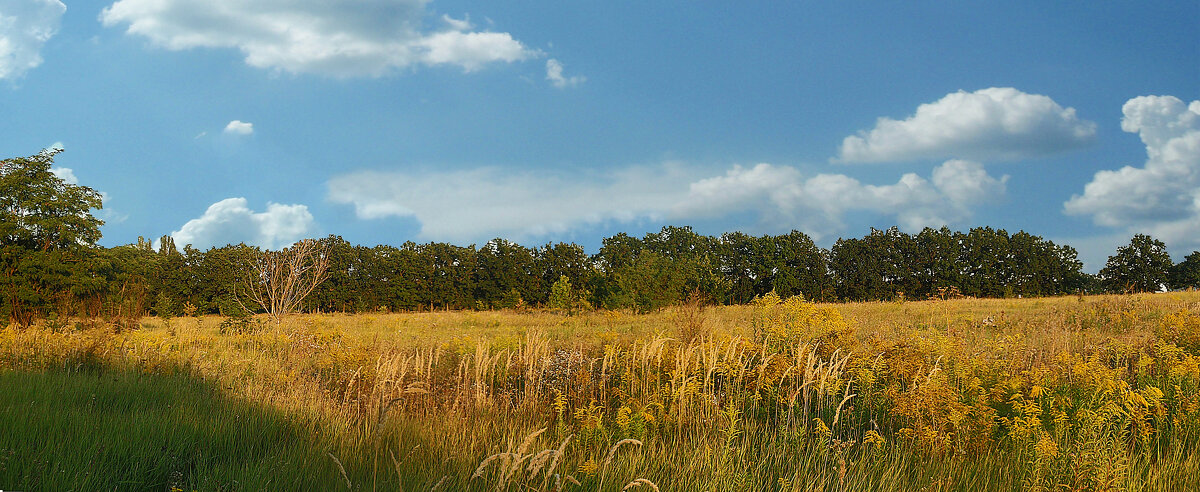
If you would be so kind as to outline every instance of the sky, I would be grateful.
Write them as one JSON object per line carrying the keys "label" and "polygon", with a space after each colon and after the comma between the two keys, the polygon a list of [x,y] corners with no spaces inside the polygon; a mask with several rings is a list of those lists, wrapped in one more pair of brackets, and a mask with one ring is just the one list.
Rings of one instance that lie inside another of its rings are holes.
{"label": "sky", "polygon": [[46,147],[64,148],[55,161],[57,175],[104,193],[102,245],[114,246],[167,235],[202,249],[240,242],[271,248],[333,233],[361,245],[437,242],[478,245],[498,236],[529,246],[564,241],[597,251],[603,238],[623,231],[637,237],[667,225],[691,225],[699,234],[805,232],[821,245],[893,226],[912,233],[927,227],[1019,229],[1075,248],[1091,273],[1137,232],[1163,240],[1176,261],[1200,246],[1200,2],[735,2],[619,2],[392,0],[121,0],[116,1],[0,0],[0,158],[34,155]]}

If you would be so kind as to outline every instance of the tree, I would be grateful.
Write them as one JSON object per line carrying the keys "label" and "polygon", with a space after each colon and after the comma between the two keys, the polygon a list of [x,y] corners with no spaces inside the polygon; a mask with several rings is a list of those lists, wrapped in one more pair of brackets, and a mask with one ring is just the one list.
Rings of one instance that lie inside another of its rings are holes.
{"label": "tree", "polygon": [[764,295],[771,290],[783,297],[802,295],[811,300],[823,300],[833,295],[828,268],[827,253],[816,245],[809,236],[793,229],[789,234],[763,239],[767,244],[765,253],[768,257],[769,265],[772,276],[770,290],[760,288],[759,295]]}
{"label": "tree", "polygon": [[1200,288],[1200,251],[1194,251],[1181,262],[1173,266],[1170,271],[1170,284],[1173,289]]}
{"label": "tree", "polygon": [[728,286],[727,302],[734,304],[746,303],[769,290],[773,279],[773,273],[767,264],[762,246],[767,237],[760,239],[741,232],[727,232],[721,236],[718,248],[719,267]]}
{"label": "tree", "polygon": [[477,262],[473,274],[475,292],[474,299],[488,307],[514,308],[523,303],[537,299],[541,290],[541,277],[536,271],[534,252],[518,244],[500,238],[496,238],[480,247],[477,253]]}
{"label": "tree", "polygon": [[315,288],[327,278],[330,259],[330,247],[328,242],[324,243],[313,239],[306,239],[280,251],[264,251],[255,262],[250,276],[244,279],[240,302],[244,308],[246,299],[260,307],[276,321],[282,316],[292,313]]}
{"label": "tree", "polygon": [[911,295],[919,289],[911,257],[916,244],[912,237],[893,227],[886,230],[871,229],[868,235],[860,239],[839,239],[831,249],[829,267],[836,281],[838,297],[845,300],[871,300],[890,299],[900,294]]}
{"label": "tree", "polygon": [[580,288],[586,286],[587,276],[590,270],[590,259],[581,246],[574,244],[561,243],[549,244],[535,250],[536,271],[541,277],[541,288],[536,299],[529,299],[539,303],[548,301],[550,293],[546,291],[546,287],[551,287],[565,275],[571,285]]}
{"label": "tree", "polygon": [[673,261],[653,251],[643,250],[632,263],[614,273],[616,288],[609,301],[613,307],[625,307],[634,309],[638,313],[652,312],[677,302],[683,298],[689,269],[683,262]]}
{"label": "tree", "polygon": [[548,307],[563,314],[570,316],[581,310],[589,309],[586,299],[588,293],[584,290],[582,291],[573,286],[570,280],[566,275],[561,275],[558,280],[553,283],[549,296]]}
{"label": "tree", "polygon": [[430,243],[419,247],[423,264],[427,266],[429,301],[431,310],[436,307],[451,308],[465,308],[475,305],[473,274],[477,263],[477,252],[474,246],[460,247],[445,243]]}
{"label": "tree", "polygon": [[1116,255],[1109,257],[1105,267],[1100,272],[1100,276],[1106,290],[1113,292],[1155,292],[1160,290],[1167,284],[1169,271],[1174,266],[1163,242],[1143,234],[1136,234],[1131,240],[1129,245],[1119,248]]}
{"label": "tree", "polygon": [[0,315],[23,325],[28,325],[36,318],[47,314],[55,299],[69,293],[72,265],[85,257],[101,236],[99,228],[104,222],[91,215],[91,210],[102,208],[101,194],[90,188],[66,182],[51,171],[54,158],[62,149],[53,149],[28,157],[0,161],[0,293]]}
{"label": "tree", "polygon": [[913,237],[916,243],[913,270],[917,280],[918,289],[910,294],[915,298],[924,298],[938,293],[940,288],[954,287],[964,289],[962,261],[963,262],[965,234],[953,232],[948,228],[933,229],[927,227]]}

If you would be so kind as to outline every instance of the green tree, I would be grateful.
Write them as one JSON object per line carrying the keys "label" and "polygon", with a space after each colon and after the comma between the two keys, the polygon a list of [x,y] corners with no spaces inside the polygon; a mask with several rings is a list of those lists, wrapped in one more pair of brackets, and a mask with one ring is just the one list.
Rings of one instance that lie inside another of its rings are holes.
{"label": "green tree", "polygon": [[927,227],[914,237],[916,244],[913,269],[919,287],[909,295],[915,298],[923,298],[937,293],[939,288],[956,287],[963,290],[962,264],[964,249],[964,234],[950,231],[946,226],[936,230]]}
{"label": "green tree", "polygon": [[1100,272],[1100,277],[1106,290],[1113,292],[1156,292],[1168,283],[1168,274],[1174,265],[1163,242],[1143,234],[1135,234],[1129,244],[1118,249],[1116,255],[1109,257],[1105,267]]}
{"label": "green tree", "polygon": [[829,265],[835,279],[838,296],[845,300],[871,300],[890,299],[901,293],[909,297],[919,289],[914,263],[916,243],[913,237],[893,227],[886,230],[871,229],[871,233],[860,239],[839,239],[831,249]]}
{"label": "green tree", "polygon": [[193,294],[191,302],[204,312],[228,315],[232,313],[240,313],[244,309],[231,309],[230,304],[235,298],[240,287],[244,285],[246,276],[250,274],[262,252],[259,248],[239,243],[210,249],[202,254],[198,254],[194,249],[185,248],[189,253],[188,263],[193,265],[199,279],[197,289]]}
{"label": "green tree", "polygon": [[760,286],[758,295],[764,295],[772,290],[784,298],[798,295],[802,295],[811,300],[824,300],[832,297],[832,284],[829,273],[828,262],[828,253],[817,246],[810,237],[801,232],[794,230],[788,234],[772,237],[764,237],[760,241],[766,243],[762,249],[767,257],[767,271],[771,272],[770,290]]}
{"label": "green tree", "polygon": [[535,298],[527,299],[539,303],[548,302],[553,285],[562,277],[566,276],[570,283],[577,288],[585,287],[590,267],[590,259],[581,246],[574,244],[561,243],[547,244],[535,250],[535,270],[540,276],[540,283],[542,287]]}
{"label": "green tree", "polygon": [[475,306],[473,274],[476,268],[478,256],[475,246],[461,247],[445,243],[430,243],[419,247],[426,270],[430,310],[435,308],[460,309]]}
{"label": "green tree", "polygon": [[728,232],[721,236],[718,248],[719,267],[729,288],[726,301],[731,304],[739,304],[746,303],[769,290],[774,275],[767,264],[763,249],[764,238],[760,239],[741,232]]}
{"label": "green tree", "polygon": [[573,315],[578,311],[588,309],[589,307],[585,299],[588,293],[575,287],[566,275],[562,275],[551,287],[548,303],[549,308],[564,314]]}
{"label": "green tree", "polygon": [[722,299],[727,297],[728,287],[725,277],[721,274],[721,263],[718,257],[719,241],[715,238],[695,233],[691,227],[666,226],[658,233],[648,233],[643,239],[644,250],[656,253],[659,257],[671,265],[671,269],[679,273],[682,280],[677,293],[673,294],[679,300],[685,299],[694,292],[706,299]]}
{"label": "green tree", "polygon": [[631,308],[640,313],[646,313],[658,310],[681,300],[688,281],[688,272],[690,268],[681,262],[673,261],[653,251],[642,251],[633,262],[615,273],[616,290],[610,300],[611,307],[620,307]]}
{"label": "green tree", "polygon": [[540,298],[541,284],[541,277],[536,270],[535,255],[533,251],[520,245],[497,237],[480,247],[477,253],[477,262],[473,273],[474,299],[490,308],[513,308],[524,302],[535,301]]}
{"label": "green tree", "polygon": [[102,207],[101,194],[90,188],[65,182],[51,171],[54,158],[61,150],[45,150],[37,155],[0,161],[0,316],[25,325],[48,313],[57,299],[69,294],[72,269],[71,265],[85,260],[101,236],[99,227],[104,223],[92,215],[91,211]]}
{"label": "green tree", "polygon": [[1170,273],[1170,284],[1173,289],[1200,288],[1200,251],[1194,251],[1182,261],[1171,268]]}

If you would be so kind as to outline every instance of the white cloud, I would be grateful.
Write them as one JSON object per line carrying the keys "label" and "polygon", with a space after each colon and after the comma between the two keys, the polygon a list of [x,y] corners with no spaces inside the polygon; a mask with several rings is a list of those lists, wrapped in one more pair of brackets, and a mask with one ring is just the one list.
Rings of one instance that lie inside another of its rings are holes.
{"label": "white cloud", "polygon": [[602,179],[587,179],[587,183],[541,174],[521,174],[494,168],[429,173],[418,175],[399,173],[364,171],[336,177],[328,182],[330,200],[336,203],[353,204],[358,218],[415,217],[421,224],[421,237],[463,243],[500,236],[512,239],[525,239],[568,230],[579,225],[613,220],[628,221],[640,218],[658,218],[668,209],[673,198],[669,189],[684,176],[677,166],[667,165],[660,168],[629,168]]}
{"label": "white cloud", "polygon": [[442,19],[451,30],[460,31],[466,31],[472,29],[474,26],[470,23],[469,16],[461,20],[452,18],[449,15],[443,14]]}
{"label": "white cloud", "polygon": [[965,220],[971,216],[971,206],[992,201],[1004,195],[1007,176],[997,179],[988,175],[979,163],[954,160],[934,168],[931,181],[912,173],[904,174],[897,183],[888,185],[869,185],[842,174],[820,174],[807,178],[794,168],[761,163],[748,169],[736,165],[723,176],[702,179],[691,184],[687,197],[675,205],[673,215],[683,218],[698,217],[718,217],[745,210],[759,210],[764,221],[779,228],[797,227],[818,238],[842,229],[841,217],[849,211],[866,211],[895,216],[901,227],[907,230],[917,230],[926,226],[941,226]]}
{"label": "white cloud", "polygon": [[0,8],[0,79],[16,79],[43,62],[40,52],[43,44],[56,34],[61,23],[61,19],[67,8],[60,0],[5,0]]}
{"label": "white cloud", "polygon": [[564,77],[563,72],[563,66],[557,59],[549,59],[546,63],[546,79],[550,81],[556,88],[564,88],[577,85],[586,81],[586,77],[578,76]]}
{"label": "white cloud", "polygon": [[225,134],[244,135],[250,135],[254,131],[252,123],[244,122],[237,120],[233,120],[228,123],[224,130]]}
{"label": "white cloud", "polygon": [[951,160],[934,169],[932,176],[932,183],[947,197],[951,203],[964,206],[986,203],[993,197],[1002,196],[1005,192],[1005,185],[1009,176],[1005,176],[998,180],[988,175],[982,164],[973,161],[957,160]]}
{"label": "white cloud", "polygon": [[958,158],[980,160],[1013,160],[1046,155],[1081,147],[1091,142],[1095,134],[1095,123],[1077,118],[1074,108],[1063,108],[1048,96],[1025,93],[1012,88],[988,88],[969,93],[964,91],[949,94],[936,102],[920,105],[913,116],[901,121],[880,117],[874,128],[845,138],[837,160],[843,162],[883,162],[928,159]]}
{"label": "white cloud", "polygon": [[[96,214],[108,224],[120,223],[125,222],[128,218],[128,214],[121,213],[110,206],[111,196],[106,191],[96,190],[100,196],[102,205],[105,207]],[[79,185],[80,181],[71,168],[61,167],[51,167],[50,171],[53,175],[67,183],[73,185]],[[56,149],[61,149],[64,147],[60,141],[47,148]]]}
{"label": "white cloud", "polygon": [[72,169],[63,167],[51,167],[50,172],[60,179],[69,184],[77,185],[79,182]]}
{"label": "white cloud", "polygon": [[734,166],[719,176],[707,176],[674,163],[656,167],[629,167],[608,176],[571,179],[555,176],[517,174],[494,168],[419,174],[362,171],[336,177],[328,183],[330,202],[354,205],[358,218],[413,217],[420,223],[422,239],[469,243],[498,236],[518,240],[533,239],[587,225],[612,221],[625,222],[641,219],[681,221],[727,217],[747,213],[758,215],[763,230],[784,231],[797,228],[818,238],[841,230],[843,214],[853,211],[869,211],[896,216],[904,229],[938,226],[969,218],[971,206],[1004,195],[1006,178],[991,178],[978,163],[951,160],[935,169],[932,182],[913,174],[904,175],[896,185],[865,185],[845,175],[821,174],[806,178],[797,168],[762,163],[751,167]]}
{"label": "white cloud", "polygon": [[189,244],[201,249],[230,244],[244,243],[270,249],[277,249],[286,247],[310,233],[314,227],[314,219],[306,206],[297,204],[289,205],[268,203],[266,212],[255,212],[248,208],[246,198],[229,198],[215,203],[208,208],[203,215],[186,223],[171,235],[179,247]]}
{"label": "white cloud", "polygon": [[477,70],[487,63],[498,61],[513,62],[540,55],[537,51],[529,50],[508,33],[486,32],[464,32],[451,30],[436,33],[423,37],[416,45],[422,49],[421,60],[430,65],[458,65],[468,72]]}
{"label": "white cloud", "polygon": [[1200,249],[1200,100],[1187,104],[1174,96],[1142,96],[1127,101],[1123,107],[1122,130],[1139,134],[1147,152],[1147,159],[1143,167],[1126,166],[1114,171],[1100,170],[1085,187],[1082,195],[1075,195],[1063,205],[1065,213],[1072,215],[1091,215],[1096,225],[1123,228],[1129,233],[1148,233],[1166,242],[1171,248]]}
{"label": "white cloud", "polygon": [[421,27],[428,0],[364,0],[331,2],[326,0],[264,1],[227,0],[120,0],[103,9],[99,17],[105,26],[128,25],[126,33],[143,36],[160,46],[173,50],[197,48],[234,48],[241,51],[249,65],[295,73],[314,73],[339,77],[376,76],[416,65],[457,65],[470,72],[492,62],[512,62],[540,56],[540,52],[528,48],[507,33],[486,31],[470,32],[471,22],[443,16],[444,30],[429,33]]}

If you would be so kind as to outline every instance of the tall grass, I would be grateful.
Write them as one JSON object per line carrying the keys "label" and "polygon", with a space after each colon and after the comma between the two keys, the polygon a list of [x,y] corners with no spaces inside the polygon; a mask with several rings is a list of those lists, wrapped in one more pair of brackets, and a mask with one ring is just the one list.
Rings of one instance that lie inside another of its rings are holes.
{"label": "tall grass", "polygon": [[[704,309],[696,303],[643,317],[611,312],[568,317],[545,313],[439,313],[361,316],[305,315],[243,333],[221,334],[216,319],[147,320],[135,331],[20,329],[0,330],[0,390],[0,408],[8,419],[0,432],[0,488],[58,489],[255,490],[264,488],[382,490],[1192,490],[1200,488],[1200,460],[1194,451],[1200,437],[1200,294],[820,305],[768,296],[749,306]],[[34,435],[56,435],[56,446],[41,446]],[[94,393],[111,404],[89,404]]]}

